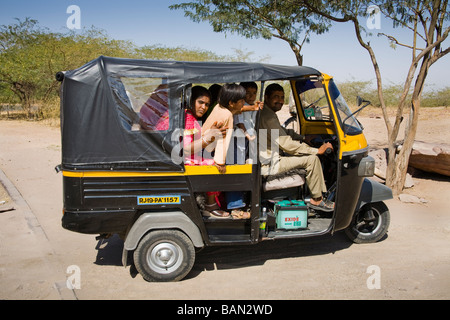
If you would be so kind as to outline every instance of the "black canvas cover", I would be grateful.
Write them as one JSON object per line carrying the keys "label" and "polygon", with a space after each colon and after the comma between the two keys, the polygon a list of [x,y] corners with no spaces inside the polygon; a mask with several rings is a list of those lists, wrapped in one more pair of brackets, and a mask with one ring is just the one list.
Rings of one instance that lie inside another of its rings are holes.
{"label": "black canvas cover", "polygon": [[[179,156],[180,139],[184,122],[184,98],[189,90],[189,85],[201,83],[224,83],[248,81],[261,81],[293,79],[309,75],[321,75],[314,68],[294,66],[282,66],[254,63],[185,62],[124,59],[102,56],[77,69],[65,72],[61,89],[62,166],[66,169],[87,170],[140,170],[153,172],[166,171],[183,172],[184,166]],[[168,119],[165,125],[159,125],[163,118]]]}

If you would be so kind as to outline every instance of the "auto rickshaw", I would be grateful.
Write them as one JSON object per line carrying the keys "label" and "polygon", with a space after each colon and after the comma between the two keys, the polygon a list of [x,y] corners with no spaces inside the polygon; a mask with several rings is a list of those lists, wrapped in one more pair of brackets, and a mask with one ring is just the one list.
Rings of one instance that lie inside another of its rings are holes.
{"label": "auto rickshaw", "polygon": [[[61,106],[62,162],[57,168],[62,171],[64,204],[62,220],[63,228],[76,232],[106,237],[117,233],[124,241],[122,260],[125,267],[131,253],[136,268],[146,281],[175,281],[183,279],[194,265],[196,251],[206,246],[255,244],[267,240],[318,236],[343,230],[356,243],[376,242],[386,235],[390,219],[389,210],[382,201],[393,197],[390,188],[367,178],[374,174],[374,159],[368,156],[369,147],[360,126],[331,77],[313,68],[301,66],[283,66],[257,63],[187,62],[122,59],[102,56],[75,70],[60,72],[55,76],[62,82],[60,92]],[[186,166],[180,158],[180,143],[183,134],[185,109],[190,98],[192,85],[201,85],[208,88],[214,84],[237,83],[246,81],[257,82],[263,99],[264,87],[273,81],[282,83],[288,96],[293,96],[294,117],[299,133],[313,146],[318,147],[325,141],[332,143],[333,149],[321,157],[327,193],[324,197],[335,203],[333,212],[313,211],[308,206],[309,196],[303,170],[280,175],[262,176],[259,158],[226,165],[226,174],[220,174],[215,166]],[[218,219],[203,216],[199,195],[211,190],[225,192],[243,192],[250,215],[248,219]],[[169,117],[167,127],[157,129],[155,123],[163,116]]]}

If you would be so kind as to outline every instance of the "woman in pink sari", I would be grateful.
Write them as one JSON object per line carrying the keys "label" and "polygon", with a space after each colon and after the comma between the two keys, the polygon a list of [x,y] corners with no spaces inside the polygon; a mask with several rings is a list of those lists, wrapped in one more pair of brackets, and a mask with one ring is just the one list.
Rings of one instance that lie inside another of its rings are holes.
{"label": "woman in pink sari", "polygon": [[[216,165],[214,158],[203,158],[203,149],[215,141],[215,135],[221,135],[225,137],[228,128],[221,123],[214,122],[207,134],[202,135],[202,128],[199,121],[206,113],[210,106],[211,96],[210,91],[201,86],[193,86],[190,102],[190,108],[185,110],[185,129],[183,135],[184,164],[188,166],[197,165]],[[218,204],[220,192],[206,192],[207,197],[205,207],[204,215],[219,218],[228,218],[230,213],[222,210]],[[157,130],[167,130],[169,126],[168,112],[161,117],[156,127]]]}
{"label": "woman in pink sari", "polygon": [[208,145],[214,141],[207,138],[202,140],[201,125],[199,121],[206,112],[210,106],[211,96],[209,92],[206,88],[200,86],[196,86],[192,88],[190,108],[185,110],[185,128],[183,136],[184,158],[185,165],[214,165],[214,159],[204,159],[202,154],[203,149]]}
{"label": "woman in pink sari", "polygon": [[[223,129],[223,125],[214,123],[210,134],[202,137],[200,120],[206,113],[210,106],[211,96],[209,90],[201,86],[193,86],[192,91],[189,108],[185,110],[185,129],[183,135],[183,141],[184,159],[185,165],[213,165],[215,164],[213,159],[204,159],[202,155],[203,149],[215,140],[215,134],[220,134],[225,137],[227,127]],[[164,131],[169,129],[169,109],[163,114],[162,114],[153,130]]]}
{"label": "woman in pink sari", "polygon": [[[192,88],[190,108],[185,111],[185,127],[183,139],[185,165],[215,165],[215,162],[213,158],[203,158],[203,149],[215,141],[214,130],[216,135],[219,131],[225,137],[227,128],[220,123],[215,122],[212,127],[211,134],[202,136],[201,126],[199,121],[207,111],[210,106],[211,96],[210,92],[202,86],[196,86]],[[220,192],[206,192],[207,197],[205,207],[207,211],[203,213],[205,215],[220,218],[228,218],[230,213],[219,209],[221,208],[217,203]]]}

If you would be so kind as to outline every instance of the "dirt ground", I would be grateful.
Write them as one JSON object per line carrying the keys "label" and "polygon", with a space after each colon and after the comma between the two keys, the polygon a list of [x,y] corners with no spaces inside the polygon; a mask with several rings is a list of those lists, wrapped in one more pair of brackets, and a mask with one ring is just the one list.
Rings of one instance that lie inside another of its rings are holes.
{"label": "dirt ground", "polygon": [[[230,246],[206,248],[198,254],[192,271],[185,280],[175,283],[150,283],[143,280],[133,267],[124,268],[121,264],[122,241],[116,237],[103,241],[97,241],[94,236],[69,232],[61,227],[62,205],[62,175],[55,172],[54,167],[61,162],[60,128],[52,128],[41,123],[3,120],[0,124],[0,180],[8,192],[0,191],[0,299],[48,300],[53,299],[184,299],[258,300],[337,299],[450,299],[450,211],[446,202],[450,197],[450,178],[426,173],[414,177],[415,186],[404,191],[425,199],[426,203],[414,204],[400,202],[397,198],[386,202],[391,212],[391,223],[388,236],[378,243],[363,245],[352,244],[341,231],[334,235],[306,239],[267,241],[254,246]],[[416,140],[447,143],[450,139],[450,109],[423,109]],[[369,143],[381,147],[386,139],[386,130],[382,119],[366,113],[360,120],[364,126]],[[70,280],[75,287],[69,290],[65,280]]]}

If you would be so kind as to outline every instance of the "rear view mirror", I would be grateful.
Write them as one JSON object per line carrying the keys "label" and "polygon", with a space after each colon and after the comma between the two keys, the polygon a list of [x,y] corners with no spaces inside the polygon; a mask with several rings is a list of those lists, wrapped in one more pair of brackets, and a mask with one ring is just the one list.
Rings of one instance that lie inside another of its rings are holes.
{"label": "rear view mirror", "polygon": [[359,96],[357,96],[356,102],[357,106],[360,106],[364,100]]}
{"label": "rear view mirror", "polygon": [[357,96],[356,102],[358,107],[361,106],[362,103],[367,103],[367,105],[366,106],[370,104],[371,104],[371,102],[362,98],[363,97]]}
{"label": "rear view mirror", "polygon": [[[354,116],[366,107],[371,104],[371,102],[362,98],[359,96],[357,96],[357,106],[360,108],[354,112],[346,117],[342,122],[343,126],[347,120],[352,117]],[[344,125],[344,136],[348,133],[347,132]],[[362,128],[362,126],[356,118],[355,117],[355,121],[358,121],[359,124]],[[366,103],[363,105],[361,104]]]}

